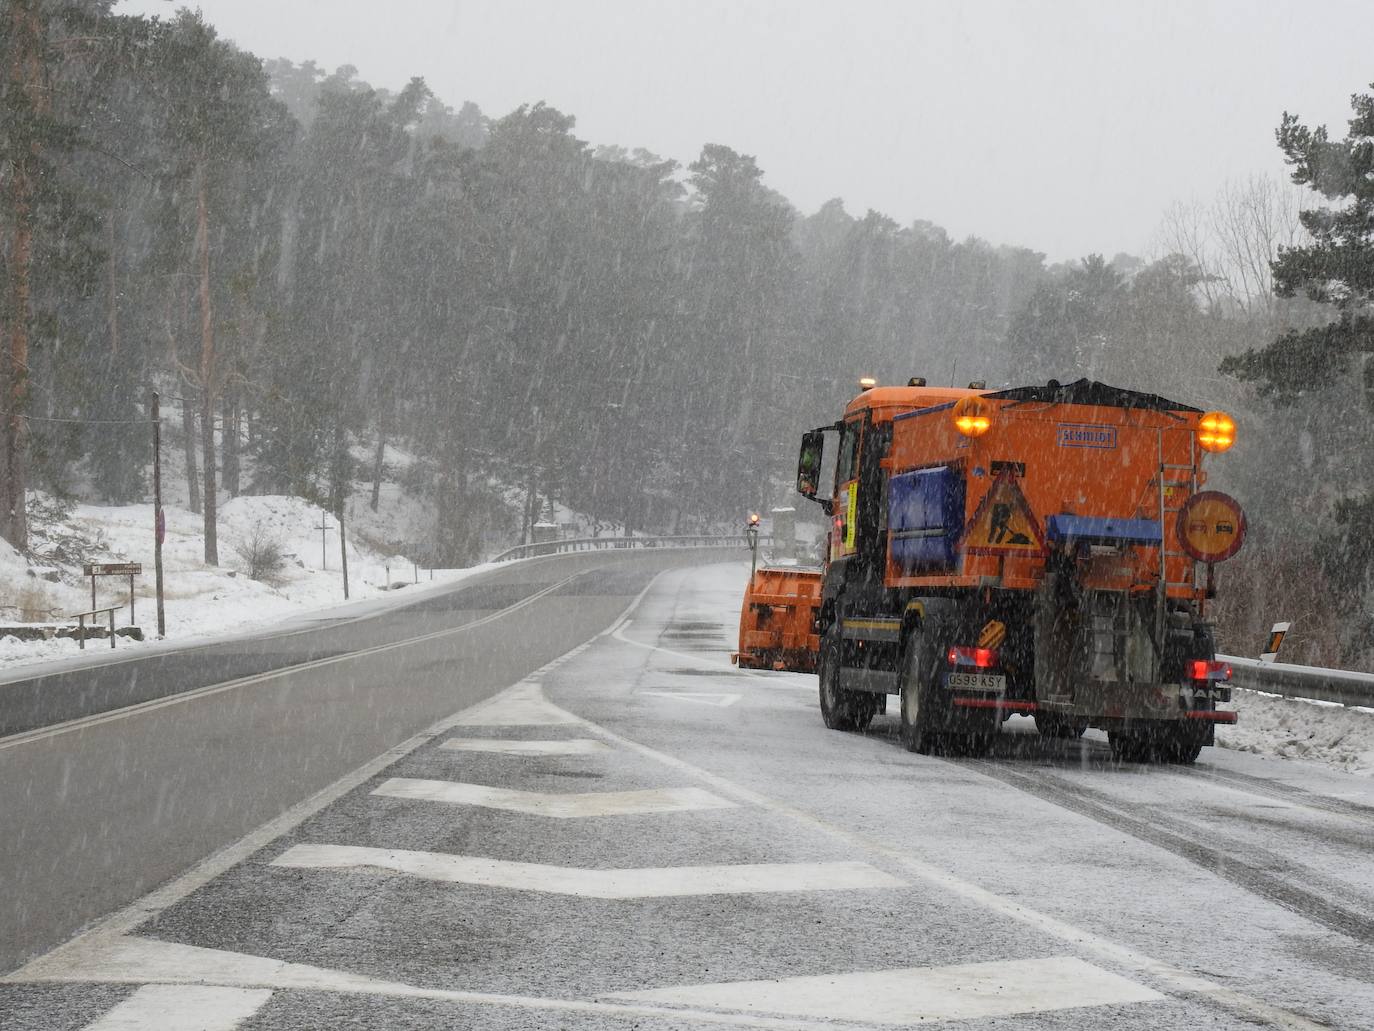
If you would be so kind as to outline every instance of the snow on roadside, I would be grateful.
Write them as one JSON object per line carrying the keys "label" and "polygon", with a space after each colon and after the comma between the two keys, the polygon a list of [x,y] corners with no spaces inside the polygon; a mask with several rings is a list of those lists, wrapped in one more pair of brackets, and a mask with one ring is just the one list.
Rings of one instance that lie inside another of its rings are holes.
{"label": "snow on roadside", "polygon": [[[177,643],[270,626],[310,611],[340,605],[344,601],[337,529],[328,533],[323,551],[319,529],[324,510],[300,498],[280,496],[241,496],[221,504],[218,523],[219,567],[203,563],[202,518],[182,508],[166,507],[167,533],[163,551],[168,641]],[[150,640],[155,637],[152,505],[120,506],[76,505],[67,524],[81,534],[104,544],[89,560],[141,562],[145,570],[134,587],[137,622]],[[0,540],[0,605],[5,605],[4,622],[11,623],[21,600],[31,609],[63,616],[92,608],[88,580],[81,580],[79,567],[30,566],[12,547]],[[415,580],[417,569],[403,556],[385,554],[349,540],[350,600],[391,597],[403,604],[406,591],[387,587]],[[0,634],[0,667],[7,668],[80,655],[73,640],[24,641]],[[266,582],[249,578],[246,553],[255,534],[280,546],[284,562],[279,574]],[[98,582],[97,605],[128,604],[128,580],[104,577]],[[449,581],[471,573],[467,570],[434,571],[434,581]],[[116,614],[118,627],[129,623],[126,606]],[[48,582],[42,574],[60,572],[61,582]],[[430,571],[418,570],[420,583],[430,583]],[[121,639],[118,648],[149,646]],[[29,621],[40,621],[31,610]]]}
{"label": "snow on roadside", "polygon": [[1260,754],[1320,763],[1363,776],[1374,776],[1374,710],[1299,699],[1290,699],[1243,689],[1234,689],[1232,705],[1240,715],[1237,725],[1217,727],[1217,744],[1223,747]]}

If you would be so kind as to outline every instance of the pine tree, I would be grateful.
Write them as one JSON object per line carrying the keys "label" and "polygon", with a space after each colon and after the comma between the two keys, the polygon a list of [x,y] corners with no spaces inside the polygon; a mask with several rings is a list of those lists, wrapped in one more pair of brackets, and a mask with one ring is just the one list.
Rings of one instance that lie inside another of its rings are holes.
{"label": "pine tree", "polygon": [[[1270,344],[1223,362],[1222,370],[1258,383],[1262,392],[1284,399],[1293,399],[1310,385],[1326,383],[1349,369],[1352,356],[1374,354],[1374,94],[1354,94],[1350,100],[1354,111],[1345,140],[1332,142],[1325,126],[1313,129],[1302,124],[1296,115],[1285,113],[1276,136],[1294,182],[1342,205],[1327,204],[1300,212],[1300,221],[1312,239],[1306,244],[1281,249],[1273,267],[1275,293],[1284,299],[1303,294],[1312,301],[1332,306],[1336,317],[1322,326],[1286,331]],[[1366,395],[1374,407],[1374,362],[1365,360],[1363,372]]]}

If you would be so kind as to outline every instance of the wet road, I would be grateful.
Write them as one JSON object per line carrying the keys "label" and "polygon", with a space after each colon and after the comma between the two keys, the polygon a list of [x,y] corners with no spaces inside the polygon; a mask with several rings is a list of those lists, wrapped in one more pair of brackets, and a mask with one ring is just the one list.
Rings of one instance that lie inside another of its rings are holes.
{"label": "wet road", "polygon": [[[0,987],[6,1029],[162,1027],[235,1028],[503,1028],[894,1027],[952,1020],[974,1028],[1374,1028],[1374,784],[1324,769],[1210,748],[1193,768],[1113,763],[1104,740],[1041,741],[1029,720],[1013,717],[986,760],[921,757],[902,750],[891,715],[862,735],[825,731],[816,708],[814,677],[736,671],[727,662],[745,567],[735,565],[663,572],[639,601],[618,593],[620,623],[585,595],[587,643],[471,707],[461,671],[452,676],[449,715],[383,753],[139,902],[10,975]],[[425,660],[390,651],[391,697],[426,692]],[[262,772],[245,761],[231,788],[248,790]],[[286,699],[258,714],[267,727],[293,710]],[[354,696],[355,724],[377,722]]]}

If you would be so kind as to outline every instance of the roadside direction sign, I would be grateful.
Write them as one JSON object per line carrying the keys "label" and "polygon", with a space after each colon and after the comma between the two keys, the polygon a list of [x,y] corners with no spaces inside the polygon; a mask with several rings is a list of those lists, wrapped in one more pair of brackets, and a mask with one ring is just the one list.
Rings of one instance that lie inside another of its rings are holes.
{"label": "roadside direction sign", "polygon": [[86,564],[83,569],[83,576],[128,575],[141,575],[142,567],[140,563],[108,563],[104,564]]}

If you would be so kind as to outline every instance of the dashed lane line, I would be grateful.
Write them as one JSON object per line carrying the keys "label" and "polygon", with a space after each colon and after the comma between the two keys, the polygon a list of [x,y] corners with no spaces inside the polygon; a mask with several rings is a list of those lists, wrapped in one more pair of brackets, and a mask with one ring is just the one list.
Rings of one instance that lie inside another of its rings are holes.
{"label": "dashed lane line", "polygon": [[263,1007],[273,994],[271,989],[227,987],[215,985],[173,985],[151,984],[141,988],[93,1022],[86,1025],[84,1031],[147,1031],[154,1028],[160,1031],[232,1031]]}
{"label": "dashed lane line", "polygon": [[543,740],[454,737],[441,742],[438,747],[450,751],[521,756],[563,756],[603,754],[613,750],[601,740],[586,738]]}
{"label": "dashed lane line", "polygon": [[709,895],[885,889],[905,887],[901,880],[862,862],[765,863],[643,868],[593,869],[518,862],[481,857],[408,850],[322,844],[296,844],[272,862],[273,866],[303,869],[338,869],[401,875],[437,882],[474,885],[601,899],[619,900]]}
{"label": "dashed lane line", "polygon": [[1157,1002],[1166,999],[1162,994],[1074,957],[1053,957],[922,968],[913,968],[685,986],[607,995],[610,999],[686,1006],[758,1015],[795,1016],[905,1026],[922,1022],[1002,1017],[1075,1008]]}
{"label": "dashed lane line", "polygon": [[610,816],[646,815],[733,808],[738,804],[699,788],[692,787],[575,793],[551,793],[501,788],[450,781],[391,777],[371,793],[377,796],[497,809],[523,814],[565,819]]}
{"label": "dashed lane line", "polygon": [[183,692],[105,712],[77,718],[49,726],[0,738],[0,751],[54,737],[237,689],[265,683],[279,678],[383,653],[465,632],[506,616],[539,600],[565,586],[582,574],[576,574],[547,587],[515,604],[463,625],[337,655],[283,667],[278,669]]}

